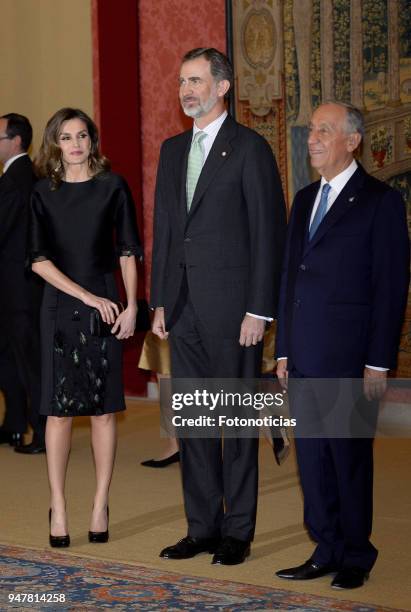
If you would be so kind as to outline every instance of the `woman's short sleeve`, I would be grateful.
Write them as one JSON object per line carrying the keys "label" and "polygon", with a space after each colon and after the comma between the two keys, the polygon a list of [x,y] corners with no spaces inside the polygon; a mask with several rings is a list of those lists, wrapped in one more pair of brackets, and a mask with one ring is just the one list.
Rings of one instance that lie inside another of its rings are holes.
{"label": "woman's short sleeve", "polygon": [[47,228],[43,204],[41,197],[36,191],[34,191],[31,198],[30,226],[29,243],[29,264],[52,259],[50,246],[47,234]]}
{"label": "woman's short sleeve", "polygon": [[116,251],[118,256],[130,256],[134,255],[141,260],[143,253],[139,237],[136,216],[135,205],[129,188],[126,182],[123,180],[118,192],[115,223],[116,233]]}

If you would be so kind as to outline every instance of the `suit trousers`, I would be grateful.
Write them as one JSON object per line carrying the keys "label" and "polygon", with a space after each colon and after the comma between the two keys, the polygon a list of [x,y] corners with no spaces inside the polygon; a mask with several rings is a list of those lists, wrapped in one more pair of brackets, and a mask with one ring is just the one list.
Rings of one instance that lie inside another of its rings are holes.
{"label": "suit trousers", "polygon": [[[251,541],[254,535],[257,504],[258,470],[258,438],[228,438],[222,439],[187,438],[179,440],[185,509],[188,525],[188,536],[199,538],[231,536],[244,541]],[[258,378],[261,372],[262,342],[252,347],[241,347],[239,343],[240,330],[237,338],[223,338],[210,335],[198,318],[185,286],[172,318],[174,322],[170,332],[171,370],[173,378]]]}
{"label": "suit trousers", "polygon": [[9,432],[25,433],[27,426],[27,398],[25,389],[18,374],[17,365],[10,347],[4,339],[4,330],[0,329],[2,336],[0,351],[0,388],[3,392],[5,401],[5,413],[3,422],[1,427],[4,431]]}
{"label": "suit trousers", "polygon": [[32,311],[21,310],[19,311],[6,312],[4,316],[7,323],[5,327],[6,338],[13,353],[21,383],[23,384],[30,403],[28,415],[28,420],[33,430],[34,435],[40,442],[44,441],[46,419],[38,413],[40,409],[41,389],[39,324],[37,317]]}
{"label": "suit trousers", "polygon": [[[363,431],[356,423],[351,437],[339,437],[335,419],[329,419],[329,412],[318,404],[332,398],[332,381],[315,382],[301,385],[298,380],[294,386],[292,378],[304,378],[295,370],[290,372],[289,396],[291,415],[297,419],[297,427],[295,444],[301,484],[304,498],[304,520],[311,537],[318,544],[311,558],[321,565],[331,564],[340,567],[358,567],[370,571],[379,553],[370,541],[372,526],[373,496],[373,437],[355,437],[362,435],[362,431],[372,432],[371,413],[376,415],[378,409],[374,402],[368,402],[369,410],[363,413],[368,420]],[[347,413],[353,421],[353,406],[347,406]],[[322,435],[318,430],[319,421],[326,425]],[[345,418],[337,422],[338,426],[345,424]],[[318,427],[310,430],[314,421]],[[355,410],[355,420],[360,415]],[[354,387],[361,381],[354,380]],[[354,395],[358,398],[358,389]],[[312,391],[313,385],[317,392]],[[313,418],[310,424],[310,414]]]}

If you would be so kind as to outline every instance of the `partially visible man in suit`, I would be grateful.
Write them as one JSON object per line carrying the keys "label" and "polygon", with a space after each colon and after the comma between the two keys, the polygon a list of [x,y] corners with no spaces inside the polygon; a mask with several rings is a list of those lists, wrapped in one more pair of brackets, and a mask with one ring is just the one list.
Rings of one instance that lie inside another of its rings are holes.
{"label": "partially visible man in suit", "polygon": [[[15,447],[16,452],[31,454],[45,452],[44,436],[45,426],[44,417],[39,416],[40,398],[40,362],[39,311],[41,296],[41,285],[36,278],[26,276],[25,269],[26,248],[29,217],[29,203],[31,191],[35,180],[32,164],[27,152],[32,140],[32,128],[27,118],[14,112],[0,117],[0,161],[3,165],[3,174],[0,179],[0,314],[9,345],[13,352],[21,380],[25,388],[30,403],[29,420],[33,430],[33,438],[30,444]],[[27,424],[27,418],[24,423],[20,417],[19,431],[25,431]],[[2,429],[0,435],[7,438],[11,432]]]}
{"label": "partially visible man in suit", "polygon": [[[334,102],[321,105],[313,114],[309,129],[308,146],[312,165],[322,178],[298,192],[293,205],[288,231],[280,295],[276,355],[278,360],[277,375],[285,385],[288,377],[294,377],[297,387],[304,387],[304,379],[358,379],[375,417],[378,399],[385,390],[387,371],[395,367],[401,327],[407,298],[409,278],[409,244],[404,203],[399,193],[366,173],[353,157],[365,131],[361,112],[349,105]],[[276,576],[293,580],[308,580],[336,572],[331,584],[334,588],[348,589],[362,586],[375,562],[378,553],[370,541],[372,521],[373,445],[372,435],[363,439],[354,431],[351,438],[330,437],[306,438],[296,438],[296,449],[304,500],[304,518],[310,534],[317,546],[310,559],[302,565],[278,571]],[[305,418],[311,409],[310,399],[293,399],[292,385],[290,402],[295,418]],[[350,407],[343,408],[350,415]]]}
{"label": "partially visible man in suit", "polygon": [[[233,83],[232,69],[227,57],[213,48],[199,48],[186,53],[180,71],[180,101],[185,114],[194,119],[193,129],[165,141],[162,146],[157,177],[151,298],[155,312],[152,331],[161,338],[170,337],[172,376],[176,378],[257,378],[261,374],[262,342],[266,322],[275,317],[282,253],[285,233],[286,215],[281,183],[274,157],[268,143],[255,132],[235,122],[225,111],[224,99]],[[189,558],[201,552],[214,553],[213,563],[234,565],[243,562],[249,552],[255,526],[258,468],[258,439],[226,439],[223,448],[220,439],[180,439],[182,476],[188,535],[173,546],[164,549],[160,556],[173,559]]]}

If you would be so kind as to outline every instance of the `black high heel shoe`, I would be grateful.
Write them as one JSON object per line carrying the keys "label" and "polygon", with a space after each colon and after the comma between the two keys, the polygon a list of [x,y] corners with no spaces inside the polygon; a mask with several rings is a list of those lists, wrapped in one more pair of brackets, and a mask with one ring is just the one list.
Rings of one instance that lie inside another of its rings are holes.
{"label": "black high heel shoe", "polygon": [[[49,542],[51,547],[61,548],[70,546],[70,538],[69,534],[62,536],[53,536],[50,532],[49,537]],[[50,507],[49,509],[49,527],[51,527],[51,515],[52,511]]]}
{"label": "black high heel shoe", "polygon": [[108,541],[109,537],[108,525],[109,521],[109,508],[107,505],[107,530],[103,532],[97,532],[89,531],[88,534],[88,539],[90,543],[105,543]]}
{"label": "black high heel shoe", "polygon": [[142,466],[154,468],[163,468],[167,466],[180,461],[180,455],[179,450],[173,454],[165,458],[166,459],[158,460],[152,459],[141,462]]}

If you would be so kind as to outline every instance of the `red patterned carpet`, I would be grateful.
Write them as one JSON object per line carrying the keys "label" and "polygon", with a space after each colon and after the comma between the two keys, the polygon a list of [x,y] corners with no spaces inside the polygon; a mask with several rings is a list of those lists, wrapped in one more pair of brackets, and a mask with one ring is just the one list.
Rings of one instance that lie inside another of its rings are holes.
{"label": "red patterned carpet", "polygon": [[130,564],[97,560],[44,550],[38,550],[0,545],[0,610],[41,610],[94,612],[107,609],[123,612],[142,610],[149,612],[172,612],[182,610],[216,612],[229,612],[273,610],[303,612],[329,612],[333,610],[349,612],[405,612],[397,609],[295,593],[291,591],[255,586],[248,584],[186,576]]}

